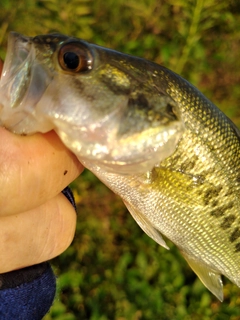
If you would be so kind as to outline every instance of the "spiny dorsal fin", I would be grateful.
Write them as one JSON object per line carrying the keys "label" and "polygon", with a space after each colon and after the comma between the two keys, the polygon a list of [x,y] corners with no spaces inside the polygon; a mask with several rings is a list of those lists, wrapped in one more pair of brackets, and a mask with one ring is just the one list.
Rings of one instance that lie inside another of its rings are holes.
{"label": "spiny dorsal fin", "polygon": [[193,270],[197,275],[204,285],[222,302],[223,300],[223,286],[220,274],[217,274],[214,270],[207,266],[207,265],[195,260],[185,253],[181,252],[188,263]]}
{"label": "spiny dorsal fin", "polygon": [[146,217],[134,208],[128,203],[124,201],[125,204],[131,214],[138,224],[146,234],[160,245],[169,250],[169,248],[164,240],[161,235],[159,231],[153,227],[153,226]]}

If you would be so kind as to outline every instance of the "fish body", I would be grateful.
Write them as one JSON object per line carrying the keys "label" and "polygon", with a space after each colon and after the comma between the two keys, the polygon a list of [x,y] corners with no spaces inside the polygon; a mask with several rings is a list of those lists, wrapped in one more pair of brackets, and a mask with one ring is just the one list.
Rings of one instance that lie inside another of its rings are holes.
{"label": "fish body", "polygon": [[10,130],[19,134],[31,134],[35,132],[45,132],[54,129],[65,144],[76,154],[80,161],[111,189],[121,197],[135,220],[148,235],[161,245],[168,248],[162,236],[171,240],[179,249],[189,264],[209,290],[223,301],[221,274],[227,277],[240,288],[240,218],[239,213],[240,169],[239,154],[240,150],[239,131],[233,123],[212,103],[193,86],[181,77],[168,69],[143,59],[127,55],[92,44],[75,38],[57,34],[44,35],[31,38],[12,33],[9,39],[9,45],[0,86],[0,123]]}

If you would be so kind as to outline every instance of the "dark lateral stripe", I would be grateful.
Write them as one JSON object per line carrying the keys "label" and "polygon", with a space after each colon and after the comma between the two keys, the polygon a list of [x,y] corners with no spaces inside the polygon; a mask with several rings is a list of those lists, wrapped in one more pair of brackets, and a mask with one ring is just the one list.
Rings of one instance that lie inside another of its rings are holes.
{"label": "dark lateral stripe", "polygon": [[230,215],[224,218],[224,219],[221,225],[220,226],[221,228],[225,230],[226,229],[230,228],[232,224],[236,219],[236,216],[232,214],[233,215]]}
{"label": "dark lateral stripe", "polygon": [[240,236],[240,230],[237,226],[231,235],[229,239],[231,243],[232,242],[233,242],[237,240]]}
{"label": "dark lateral stripe", "polygon": [[235,246],[235,252],[240,252],[240,243],[237,243]]}

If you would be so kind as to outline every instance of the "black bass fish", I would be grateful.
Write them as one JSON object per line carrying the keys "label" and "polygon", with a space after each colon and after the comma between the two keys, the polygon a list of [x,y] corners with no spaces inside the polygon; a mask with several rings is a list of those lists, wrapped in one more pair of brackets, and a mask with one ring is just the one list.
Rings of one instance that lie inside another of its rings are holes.
{"label": "black bass fish", "polygon": [[27,37],[12,32],[9,37],[9,44],[0,85],[0,124],[17,134],[30,134],[55,130],[67,147],[73,151],[85,167],[92,171],[100,180],[121,197],[135,220],[148,235],[162,246],[168,248],[162,236],[171,240],[179,249],[189,264],[204,284],[218,299],[223,300],[221,274],[240,287],[240,156],[239,129],[212,103],[193,86],[178,75],[164,67],[137,57],[130,56],[89,43],[79,39],[58,34],[51,34],[32,37]]}

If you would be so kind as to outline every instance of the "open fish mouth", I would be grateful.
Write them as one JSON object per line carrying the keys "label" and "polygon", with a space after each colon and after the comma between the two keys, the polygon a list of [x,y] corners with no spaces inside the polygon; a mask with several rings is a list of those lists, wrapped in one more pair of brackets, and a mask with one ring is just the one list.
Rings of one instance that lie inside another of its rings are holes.
{"label": "open fish mouth", "polygon": [[9,35],[7,53],[2,72],[2,75],[0,83],[0,94],[1,98],[0,109],[1,120],[0,124],[14,132],[18,132],[22,121],[26,121],[29,117],[29,122],[34,120],[33,119],[34,106],[38,103],[51,80],[49,72],[36,62],[36,51],[32,41],[33,38],[24,36],[15,32],[11,32]]}

